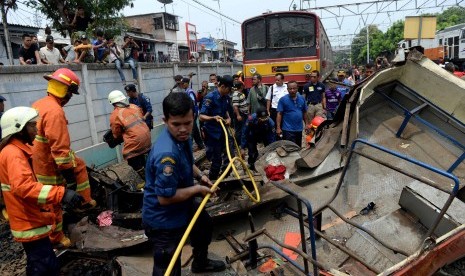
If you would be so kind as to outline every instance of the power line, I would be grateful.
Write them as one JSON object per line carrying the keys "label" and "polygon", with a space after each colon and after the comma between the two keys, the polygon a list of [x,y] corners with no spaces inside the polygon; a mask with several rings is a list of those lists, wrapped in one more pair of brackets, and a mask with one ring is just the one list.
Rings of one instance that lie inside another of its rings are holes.
{"label": "power line", "polygon": [[207,9],[216,13],[234,22],[238,24],[242,24],[242,23],[226,15],[204,4],[199,1],[195,0],[191,0],[194,2],[202,6]]}

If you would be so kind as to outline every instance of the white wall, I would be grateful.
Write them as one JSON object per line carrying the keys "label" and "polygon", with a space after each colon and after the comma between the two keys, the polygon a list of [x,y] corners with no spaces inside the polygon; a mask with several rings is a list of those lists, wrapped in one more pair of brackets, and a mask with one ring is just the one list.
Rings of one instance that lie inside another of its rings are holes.
{"label": "white wall", "polygon": [[[81,78],[80,95],[75,95],[65,107],[66,115],[69,123],[68,127],[71,137],[73,150],[79,150],[102,142],[102,136],[109,127],[109,115],[114,108],[107,101],[108,93],[113,90],[120,90],[124,92],[119,76],[113,64],[105,65],[89,64],[67,66]],[[162,101],[174,84],[173,76],[179,74],[186,76],[191,72],[198,74],[193,77],[193,88],[197,90],[201,81],[208,80],[209,74],[214,73],[221,75],[226,74],[232,74],[241,68],[233,65],[209,64],[164,64],[140,63],[138,67],[139,75],[139,90],[151,99],[155,123],[160,123],[162,119]],[[0,66],[0,94],[6,98],[5,109],[17,106],[29,106],[37,100],[46,95],[47,81],[42,77],[56,70],[61,66],[45,65],[39,66]],[[126,80],[132,80],[131,69],[125,68]]]}

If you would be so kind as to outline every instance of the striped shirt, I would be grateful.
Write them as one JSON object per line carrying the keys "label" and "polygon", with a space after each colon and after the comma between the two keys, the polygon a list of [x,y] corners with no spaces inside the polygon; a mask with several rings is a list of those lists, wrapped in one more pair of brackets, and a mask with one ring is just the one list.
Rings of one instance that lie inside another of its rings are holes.
{"label": "striped shirt", "polygon": [[244,114],[248,114],[248,108],[247,97],[242,92],[238,91],[234,91],[232,99],[232,102],[233,106],[238,106],[240,113]]}

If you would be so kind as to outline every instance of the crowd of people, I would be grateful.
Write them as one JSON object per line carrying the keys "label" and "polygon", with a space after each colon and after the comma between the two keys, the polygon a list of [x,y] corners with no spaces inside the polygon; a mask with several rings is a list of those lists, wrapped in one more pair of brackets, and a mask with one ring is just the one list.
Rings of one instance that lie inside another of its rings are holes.
{"label": "crowd of people", "polygon": [[[252,87],[246,89],[241,70],[232,76],[211,74],[208,80],[202,81],[199,91],[193,91],[192,77],[196,74],[174,76],[174,86],[162,102],[164,129],[153,146],[150,132],[153,127],[152,105],[149,98],[138,91],[135,84],[126,84],[123,91],[115,90],[108,93],[108,101],[113,107],[107,141],[112,140],[111,146],[123,143],[122,151],[123,157],[145,182],[142,215],[143,228],[154,249],[153,275],[163,275],[186,228],[198,206],[195,196],[215,193],[210,188],[230,164],[226,152],[228,148],[234,153],[233,142],[235,138],[241,150],[235,153],[247,159],[249,169],[255,170],[259,144],[266,146],[280,139],[291,141],[301,148],[311,146],[316,142],[312,138],[316,128],[326,120],[334,120],[340,104],[355,83],[371,76],[378,66],[368,63],[361,72],[356,65],[349,70],[338,70],[335,78],[322,83],[320,71],[314,70],[305,76],[307,83],[300,89],[297,82],[280,73],[275,74],[275,82],[269,86],[262,83],[262,76],[257,73],[252,76]],[[66,116],[63,108],[73,96],[79,95],[80,80],[74,72],[66,68],[61,68],[44,78],[48,81],[46,95],[29,107],[15,107],[3,112],[3,103],[6,99],[0,96],[1,133],[0,154],[0,176],[3,197],[6,207],[2,212],[9,220],[14,239],[23,244],[27,257],[27,275],[60,275],[53,247],[70,247],[71,242],[63,232],[63,208],[79,209],[94,208],[97,203],[92,197],[85,163],[71,149]],[[203,210],[190,235],[193,248],[192,273],[224,271],[225,263],[208,258],[208,248],[212,238],[213,224],[208,214]],[[74,60],[87,57],[86,52],[95,50],[97,60],[104,61],[98,49],[105,44],[100,37],[95,49],[83,38],[83,44],[76,44]],[[193,152],[204,148],[211,165],[207,176],[194,163]],[[124,47],[111,46],[111,55],[117,58],[137,46],[126,36]],[[45,62],[55,54],[47,47],[46,53],[23,57],[22,62],[32,64],[34,60]],[[181,275],[180,258],[173,269],[174,275]],[[35,49],[31,36],[22,38],[30,48]],[[234,130],[231,135],[223,130],[220,122]]]}

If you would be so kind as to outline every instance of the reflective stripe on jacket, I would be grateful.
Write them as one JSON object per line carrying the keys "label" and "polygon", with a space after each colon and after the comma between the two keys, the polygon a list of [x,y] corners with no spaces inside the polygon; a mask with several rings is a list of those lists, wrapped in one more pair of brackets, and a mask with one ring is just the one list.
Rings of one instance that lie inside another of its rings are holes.
{"label": "reflective stripe on jacket", "polygon": [[1,188],[9,218],[11,231],[15,240],[21,242],[26,242],[40,239],[49,235],[54,221],[54,217],[53,213],[46,211],[50,205],[60,203],[64,195],[65,187],[45,185],[38,183],[31,166],[30,160],[32,152],[31,148],[14,138],[0,151],[0,176]]}
{"label": "reflective stripe on jacket", "polygon": [[142,117],[142,110],[137,106],[130,103],[128,107],[115,107],[115,108],[110,117],[110,126],[114,137],[119,139],[122,135],[124,141],[123,150],[123,155],[124,159],[132,158],[148,152],[151,147],[151,138],[150,131]]}
{"label": "reflective stripe on jacket", "polygon": [[49,95],[33,103],[32,107],[36,109],[39,114],[39,118],[37,122],[37,126],[38,132],[34,142],[33,151],[33,164],[34,170],[37,175],[39,181],[45,184],[52,185],[63,184],[64,180],[59,173],[60,170],[76,167],[74,152],[70,149],[70,138],[67,125],[68,123],[63,109],[60,105],[55,97]]}

